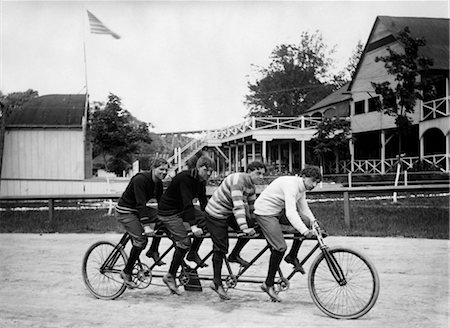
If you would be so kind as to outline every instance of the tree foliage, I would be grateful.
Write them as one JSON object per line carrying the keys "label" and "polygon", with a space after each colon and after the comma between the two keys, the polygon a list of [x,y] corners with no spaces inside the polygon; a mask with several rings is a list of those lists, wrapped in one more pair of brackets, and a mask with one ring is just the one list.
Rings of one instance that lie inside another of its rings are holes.
{"label": "tree foliage", "polygon": [[350,119],[330,118],[325,117],[317,126],[317,131],[314,135],[312,140],[313,144],[314,153],[319,157],[321,165],[323,165],[328,154],[333,154],[337,166],[340,156],[345,155],[348,151],[348,143],[351,138]]}
{"label": "tree foliage", "polygon": [[329,50],[323,41],[322,35],[317,31],[312,34],[303,31],[301,38],[299,45],[290,44],[277,46],[271,55],[271,62],[267,68],[257,68],[262,78],[252,83],[248,82],[249,93],[246,97],[245,101],[251,116],[298,116],[310,107],[331,93],[334,89],[332,84],[326,82],[329,69],[332,63],[330,57],[334,50]]}
{"label": "tree foliage", "polygon": [[106,170],[121,176],[122,171],[130,168],[134,159],[134,155],[139,153],[143,144],[150,144],[152,140],[149,130],[149,125],[136,119],[126,110],[122,108],[121,99],[117,96],[113,94],[109,94],[108,101],[103,109],[96,107],[92,114],[90,123],[91,127],[91,132],[94,148],[94,156],[102,155],[104,159]]}
{"label": "tree foliage", "polygon": [[355,72],[361,57],[364,50],[364,46],[360,39],[352,53],[351,57],[348,60],[346,67],[333,77],[333,83],[336,87],[338,89],[345,85],[347,83],[351,81]]}
{"label": "tree foliage", "polygon": [[398,35],[400,41],[404,47],[404,52],[400,53],[395,52],[389,47],[387,48],[388,54],[387,56],[376,57],[375,62],[379,61],[384,62],[384,66],[388,73],[395,76],[395,84],[393,85],[388,81],[377,83],[371,82],[376,94],[381,95],[381,100],[378,104],[378,109],[387,115],[395,117],[395,123],[397,127],[398,141],[398,154],[401,155],[401,147],[402,138],[410,129],[412,122],[410,114],[414,113],[415,106],[417,100],[423,100],[424,96],[429,96],[434,92],[432,86],[425,78],[428,68],[433,65],[433,60],[419,55],[419,48],[425,45],[426,41],[422,38],[413,38],[408,27],[405,27]]}

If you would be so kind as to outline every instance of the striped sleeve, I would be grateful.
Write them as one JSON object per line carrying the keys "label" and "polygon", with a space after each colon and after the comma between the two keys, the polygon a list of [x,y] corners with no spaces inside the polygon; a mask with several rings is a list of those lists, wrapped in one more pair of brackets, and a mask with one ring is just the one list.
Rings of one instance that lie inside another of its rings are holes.
{"label": "striped sleeve", "polygon": [[246,207],[244,199],[244,182],[241,175],[236,174],[233,179],[230,190],[231,190],[231,195],[233,206],[233,213],[241,231],[248,228],[246,217]]}

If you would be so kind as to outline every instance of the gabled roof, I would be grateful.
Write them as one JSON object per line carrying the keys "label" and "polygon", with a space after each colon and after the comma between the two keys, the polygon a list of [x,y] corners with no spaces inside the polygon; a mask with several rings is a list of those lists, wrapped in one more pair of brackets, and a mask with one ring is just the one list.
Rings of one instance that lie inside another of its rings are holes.
{"label": "gabled roof", "polygon": [[348,91],[348,88],[350,84],[350,83],[351,82],[347,83],[339,89],[326,97],[308,109],[305,113],[321,108],[323,108],[329,106],[346,101],[348,101],[352,99],[351,95]]}
{"label": "gabled roof", "polygon": [[[398,35],[406,26],[409,28],[411,36],[416,38],[420,37],[425,39],[426,45],[419,48],[419,55],[425,56],[433,59],[433,66],[429,69],[440,70],[449,70],[449,28],[450,20],[446,18],[405,17],[382,16],[378,16],[375,21],[361,58],[362,59],[370,47],[374,44],[373,36],[380,23],[390,32],[393,39],[398,41]],[[360,60],[356,69],[354,76],[358,73],[362,60]],[[350,84],[350,88],[352,87],[353,79]]]}
{"label": "gabled roof", "polygon": [[65,94],[61,95],[46,95],[32,99],[26,103],[20,108],[13,111],[8,119],[7,126],[10,127],[81,127],[82,123],[82,119],[85,112],[86,99],[86,95],[76,95]]}

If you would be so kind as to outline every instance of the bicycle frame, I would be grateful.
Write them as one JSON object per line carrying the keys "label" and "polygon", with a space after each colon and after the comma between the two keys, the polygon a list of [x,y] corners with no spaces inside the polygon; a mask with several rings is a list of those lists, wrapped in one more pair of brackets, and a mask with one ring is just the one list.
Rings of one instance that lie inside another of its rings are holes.
{"label": "bicycle frame", "polygon": [[[270,248],[269,244],[267,244],[249,261],[249,265],[244,267],[240,266],[236,274],[226,256],[224,260],[227,273],[222,279],[228,288],[234,288],[239,282],[244,283],[261,283],[265,281],[253,278],[249,278],[244,275],[252,266],[255,262],[263,256]],[[307,240],[313,240],[318,242],[313,247],[300,261],[302,267],[320,247],[326,247],[323,241],[323,236],[319,239],[313,238],[297,237],[292,234],[288,234],[283,237],[288,240],[292,240],[297,239],[302,241]],[[301,274],[305,274],[305,270],[301,269],[297,271],[294,267],[287,277],[284,276],[280,267],[278,271],[279,277],[278,284],[283,284],[293,278],[296,273],[300,272]],[[187,267],[194,270],[200,269],[202,265],[213,255],[213,250],[211,250],[200,260],[202,261],[193,267],[190,267],[184,260],[182,264],[182,268]],[[241,238],[265,240],[263,236],[252,237],[240,236],[235,233],[230,233],[228,238],[233,239]],[[171,245],[162,253],[159,259],[161,260],[165,258],[170,251],[175,247],[175,243],[172,241]],[[214,280],[211,275],[198,274],[198,280]],[[153,278],[154,277],[162,278],[164,274],[152,273]],[[156,262],[147,267],[151,271],[157,266]],[[163,234],[162,238],[166,238],[167,236]],[[137,265],[142,265],[140,260]],[[126,239],[123,238],[119,244]],[[208,234],[203,237],[208,238]]]}

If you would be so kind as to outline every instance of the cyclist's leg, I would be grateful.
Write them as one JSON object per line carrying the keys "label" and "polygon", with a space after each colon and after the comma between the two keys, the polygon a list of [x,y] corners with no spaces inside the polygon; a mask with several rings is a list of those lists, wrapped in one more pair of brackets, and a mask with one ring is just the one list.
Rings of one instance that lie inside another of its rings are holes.
{"label": "cyclist's leg", "polygon": [[258,216],[257,219],[263,233],[268,242],[271,247],[271,255],[270,257],[268,275],[266,281],[266,286],[273,286],[276,273],[278,269],[282,259],[287,247],[286,243],[284,239],[282,230],[277,217],[271,216]]}
{"label": "cyclist's leg", "polygon": [[[247,238],[238,238],[236,243],[228,258],[229,261],[238,263],[243,266],[248,266],[249,264],[248,262],[241,258],[240,253],[245,246],[249,241],[249,239]],[[238,225],[234,216],[233,215],[228,218],[228,223],[231,228],[235,231],[240,231],[239,225]]]}
{"label": "cyclist's leg", "polygon": [[229,300],[230,298],[224,289],[222,284],[222,280],[221,276],[222,270],[223,260],[228,250],[228,224],[226,219],[219,219],[206,214],[205,217],[208,230],[210,232],[211,238],[213,242],[213,255],[212,259],[213,265],[213,281],[210,287],[213,290],[218,294],[220,298],[225,300]]}
{"label": "cyclist's leg", "polygon": [[[285,261],[288,263],[293,264],[295,268],[301,268],[300,261],[299,263],[298,257],[298,253],[300,248],[303,241],[304,240],[300,239],[296,238],[297,239],[294,239],[290,250],[288,254],[287,256],[286,254]],[[283,233],[287,233],[294,234],[295,237],[300,237],[301,235],[291,224],[283,212],[280,217],[280,221],[279,221],[281,225]]]}
{"label": "cyclist's leg", "polygon": [[212,257],[214,277],[213,280],[216,285],[222,285],[221,274],[222,266],[225,255],[228,251],[229,244],[228,237],[228,225],[226,219],[219,219],[206,214],[206,222],[209,233],[210,233],[213,244],[213,259]]}
{"label": "cyclist's leg", "polygon": [[144,230],[140,221],[136,214],[132,213],[124,214],[117,213],[117,220],[122,224],[125,229],[130,235],[132,243],[132,247],[130,253],[128,261],[121,275],[125,282],[129,287],[134,287],[131,278],[131,274],[136,261],[139,259],[140,254],[147,244],[147,237],[142,235]]}
{"label": "cyclist's leg", "polygon": [[[187,255],[187,260],[195,262],[198,266],[201,262],[201,258],[198,254],[199,249],[203,241],[203,237],[194,237],[193,240],[192,244]],[[205,213],[197,206],[195,206],[195,210],[196,222],[197,226],[203,230],[206,233],[207,229],[205,217]],[[200,266],[202,267],[206,267],[209,266],[205,263],[204,263]]]}
{"label": "cyclist's leg", "polygon": [[190,239],[187,234],[181,215],[176,214],[171,216],[159,216],[160,221],[163,223],[166,229],[175,243],[175,249],[169,269],[168,273],[163,277],[163,280],[172,292],[178,295],[182,293],[179,291],[175,282],[176,273],[181,264],[186,253],[190,247],[191,243]]}
{"label": "cyclist's leg", "polygon": [[159,252],[159,247],[161,239],[161,235],[164,233],[160,230],[158,230],[158,227],[162,225],[159,221],[157,214],[157,210],[153,208],[150,208],[149,222],[154,223],[155,225],[155,231],[156,231],[152,238],[152,242],[150,247],[146,254],[147,257],[151,258],[155,261],[158,266],[160,266],[165,264],[166,263],[161,260],[159,260],[160,255]]}

